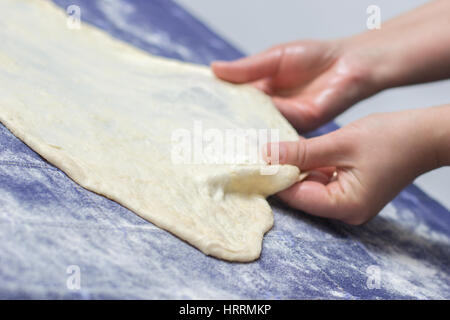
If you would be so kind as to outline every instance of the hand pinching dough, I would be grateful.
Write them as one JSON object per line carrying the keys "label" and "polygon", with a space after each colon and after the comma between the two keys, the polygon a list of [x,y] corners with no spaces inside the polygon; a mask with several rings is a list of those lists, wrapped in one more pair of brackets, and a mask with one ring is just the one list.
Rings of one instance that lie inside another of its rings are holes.
{"label": "hand pinching dough", "polygon": [[215,79],[208,68],[151,56],[119,41],[84,23],[80,31],[67,29],[65,13],[47,1],[21,0],[1,0],[0,8],[0,120],[20,139],[82,186],[116,201],[158,226],[171,232],[209,255],[228,260],[249,261],[259,258],[263,235],[273,226],[273,215],[265,197],[290,186],[299,179],[299,170],[292,166],[278,166],[275,175],[262,175],[260,171],[266,165],[261,162],[250,164],[245,158],[239,163],[179,163],[173,161],[174,134],[178,132],[193,132],[192,140],[196,140],[195,128],[201,126],[204,132],[211,128],[223,132],[229,129],[279,129],[279,140],[298,140],[298,135],[273,106],[269,98],[251,87],[231,85]]}

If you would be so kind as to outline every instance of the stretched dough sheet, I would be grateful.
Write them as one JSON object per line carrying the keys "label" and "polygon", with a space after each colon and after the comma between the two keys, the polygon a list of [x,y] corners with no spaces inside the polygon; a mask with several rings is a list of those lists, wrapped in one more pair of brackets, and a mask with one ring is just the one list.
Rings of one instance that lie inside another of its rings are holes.
{"label": "stretched dough sheet", "polygon": [[273,215],[265,197],[290,186],[299,179],[299,170],[292,166],[276,166],[275,174],[261,174],[262,162],[254,163],[243,162],[230,164],[178,163],[173,161],[173,134],[181,129],[190,130],[200,123],[203,129],[278,129],[280,140],[297,140],[299,136],[274,107],[269,98],[250,86],[237,86],[220,81],[211,74],[209,68],[152,56],[117,40],[90,26],[82,24],[80,29],[67,28],[67,17],[63,11],[46,0],[0,0],[0,121],[25,143],[83,187],[114,200],[156,225],[174,234],[209,255],[231,261],[252,261],[260,256],[263,235],[273,226]]}

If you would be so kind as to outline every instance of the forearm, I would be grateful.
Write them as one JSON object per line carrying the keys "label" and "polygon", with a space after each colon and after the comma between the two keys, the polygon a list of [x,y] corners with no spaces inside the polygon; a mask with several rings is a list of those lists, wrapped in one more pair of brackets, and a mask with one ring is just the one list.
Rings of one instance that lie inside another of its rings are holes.
{"label": "forearm", "polygon": [[400,113],[403,125],[399,121],[400,131],[402,136],[398,139],[406,148],[402,151],[406,153],[410,152],[407,157],[409,160],[408,165],[413,164],[415,170],[415,176],[417,176],[440,167],[450,165],[450,105],[438,106],[420,109],[401,111]]}
{"label": "forearm", "polygon": [[369,31],[345,40],[346,50],[359,51],[361,55],[365,55],[368,63],[372,65],[373,72],[372,77],[379,90],[387,88],[445,79],[450,77],[450,0],[435,0],[382,24],[381,29]]}
{"label": "forearm", "polygon": [[425,121],[428,128],[428,132],[432,135],[434,142],[434,147],[436,158],[436,167],[450,166],[450,105],[443,105],[445,106],[434,107],[426,109],[426,119]]}

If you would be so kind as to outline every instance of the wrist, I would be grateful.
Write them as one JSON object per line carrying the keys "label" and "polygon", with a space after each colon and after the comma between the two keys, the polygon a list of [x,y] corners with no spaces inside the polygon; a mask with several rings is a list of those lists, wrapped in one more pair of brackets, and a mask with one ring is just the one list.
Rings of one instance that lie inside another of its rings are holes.
{"label": "wrist", "polygon": [[415,132],[413,145],[411,147],[419,153],[415,155],[420,159],[420,167],[418,175],[438,168],[444,166],[450,165],[450,105],[433,107],[409,111],[405,111],[413,115],[411,119],[411,132]]}
{"label": "wrist", "polygon": [[450,105],[442,105],[444,106],[433,107],[425,109],[427,112],[428,132],[432,132],[433,142],[433,148],[436,160],[435,161],[436,164],[434,169],[437,168],[450,165]]}
{"label": "wrist", "polygon": [[348,61],[356,73],[363,74],[364,84],[369,92],[374,94],[397,85],[395,78],[400,78],[394,74],[396,68],[390,67],[392,58],[387,45],[383,43],[383,36],[380,30],[370,31],[339,40],[338,41],[342,59]]}

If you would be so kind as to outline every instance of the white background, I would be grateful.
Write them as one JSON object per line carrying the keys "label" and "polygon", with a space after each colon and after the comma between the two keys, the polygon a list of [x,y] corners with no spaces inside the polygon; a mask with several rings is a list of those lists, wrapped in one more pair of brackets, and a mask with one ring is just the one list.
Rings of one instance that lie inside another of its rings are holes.
{"label": "white background", "polygon": [[[373,4],[380,7],[383,21],[427,2],[423,0],[394,1],[390,0],[376,0],[372,1],[360,0],[317,0],[311,1],[297,0],[175,0],[214,30],[246,54],[256,53],[278,43],[300,39],[325,39],[341,37],[365,31],[367,16],[366,10],[368,6]],[[339,125],[343,125],[373,112],[381,112],[417,108],[441,104],[450,103],[450,80],[435,83],[392,89],[359,103],[336,119]],[[432,196],[450,209],[450,168],[446,167],[426,174],[418,178],[415,183]]]}

